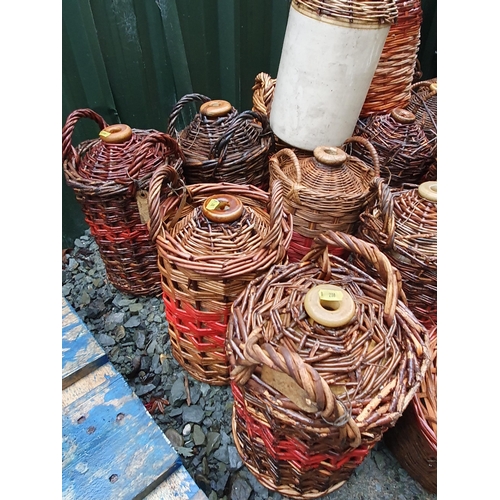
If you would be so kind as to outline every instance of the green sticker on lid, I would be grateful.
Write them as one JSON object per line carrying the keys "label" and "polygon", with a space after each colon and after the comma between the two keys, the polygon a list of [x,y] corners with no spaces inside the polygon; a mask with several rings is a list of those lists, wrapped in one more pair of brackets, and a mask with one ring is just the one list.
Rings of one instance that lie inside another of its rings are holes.
{"label": "green sticker on lid", "polygon": [[99,136],[103,137],[107,137],[112,134],[111,133],[105,130],[101,130],[99,134]]}
{"label": "green sticker on lid", "polygon": [[343,295],[342,291],[338,290],[335,290],[323,289],[319,291],[319,296],[320,300],[331,301],[340,301],[343,299]]}

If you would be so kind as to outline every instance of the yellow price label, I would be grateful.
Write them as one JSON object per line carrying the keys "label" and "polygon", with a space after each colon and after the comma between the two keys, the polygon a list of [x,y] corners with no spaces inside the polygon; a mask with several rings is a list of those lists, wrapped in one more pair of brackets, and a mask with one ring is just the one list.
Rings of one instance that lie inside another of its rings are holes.
{"label": "yellow price label", "polygon": [[99,134],[99,136],[103,137],[107,137],[112,134],[111,133],[105,130],[101,130]]}
{"label": "yellow price label", "polygon": [[328,290],[324,289],[319,291],[319,296],[320,300],[331,301],[340,301],[343,299],[343,295],[342,291],[338,290]]}
{"label": "yellow price label", "polygon": [[206,207],[208,210],[212,210],[216,209],[219,205],[219,201],[216,199],[211,199],[208,203]]}

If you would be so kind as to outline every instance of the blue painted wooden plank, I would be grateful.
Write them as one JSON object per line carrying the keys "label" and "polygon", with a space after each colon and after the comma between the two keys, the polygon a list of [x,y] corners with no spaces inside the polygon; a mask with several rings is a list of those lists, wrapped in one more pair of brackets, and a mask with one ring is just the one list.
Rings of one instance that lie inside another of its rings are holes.
{"label": "blue painted wooden plank", "polygon": [[63,410],[62,482],[64,500],[97,500],[103,499],[132,500],[143,498],[151,492],[181,465],[180,457],[171,446],[166,437],[147,412],[138,397],[132,392],[122,376],[113,369],[112,376],[105,377],[105,381],[68,405]]}
{"label": "blue painted wooden plank", "polygon": [[205,493],[201,490],[200,490],[187,471],[182,465],[162,483],[146,497],[146,500],[207,500]]}
{"label": "blue painted wooden plank", "polygon": [[91,334],[86,326],[78,316],[67,300],[63,296],[62,301],[62,388],[64,389],[108,361],[105,352]]}

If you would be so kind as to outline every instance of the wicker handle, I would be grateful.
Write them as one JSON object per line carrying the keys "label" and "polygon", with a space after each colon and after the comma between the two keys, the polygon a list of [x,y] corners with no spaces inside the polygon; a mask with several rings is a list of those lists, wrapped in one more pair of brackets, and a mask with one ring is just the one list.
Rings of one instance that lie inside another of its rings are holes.
{"label": "wicker handle", "polygon": [[210,98],[202,94],[192,93],[184,96],[175,104],[170,114],[167,126],[167,133],[170,135],[175,137],[176,133],[175,123],[184,106],[191,102],[199,101],[203,103],[207,102],[211,100]]}
{"label": "wicker handle", "polygon": [[163,222],[162,211],[162,199],[161,194],[164,183],[167,182],[171,191],[176,189],[182,185],[182,180],[176,170],[172,167],[168,165],[164,165],[157,168],[150,180],[148,198],[148,205],[150,217],[149,224],[149,231],[151,240],[155,243],[157,238],[161,231]]}
{"label": "wicker handle", "polygon": [[266,73],[262,72],[255,77],[255,82],[252,88],[253,93],[252,98],[253,106],[252,110],[257,111],[268,116],[269,117],[276,83],[276,79],[271,78],[271,76]]}
{"label": "wicker handle", "polygon": [[151,158],[151,150],[157,148],[161,143],[167,147],[167,152],[165,153],[165,157],[174,157],[183,161],[184,161],[184,156],[177,141],[168,134],[154,130],[151,130],[144,138],[141,142],[140,146],[135,153],[133,161],[131,161],[128,171],[129,177],[133,179],[139,175],[143,165]]}
{"label": "wicker handle", "polygon": [[[270,133],[269,123],[267,118],[263,113],[252,111],[244,111],[236,116],[228,122],[227,126],[228,128],[212,147],[208,156],[208,159],[212,160],[218,158],[218,164],[224,161],[227,153],[228,147],[232,137],[236,133],[243,122],[249,120],[255,120],[259,121],[262,127],[261,137],[269,133]],[[215,176],[215,168],[213,174]]]}
{"label": "wicker handle", "polygon": [[302,183],[301,170],[300,164],[298,159],[295,153],[292,149],[288,148],[283,148],[275,153],[269,160],[269,166],[272,171],[280,178],[284,181],[289,180],[285,175],[282,168],[283,162],[288,158],[292,162],[296,172],[296,177],[295,184],[299,185]]}
{"label": "wicker handle", "polygon": [[356,142],[364,146],[369,152],[371,156],[372,160],[372,164],[376,177],[380,177],[380,163],[379,156],[377,152],[375,147],[366,138],[359,136],[353,136],[345,140],[344,144]]}
{"label": "wicker handle", "polygon": [[263,337],[260,329],[256,329],[247,337],[242,354],[247,361],[246,366],[237,366],[231,373],[231,377],[238,385],[244,385],[253,372],[253,367],[262,364],[274,370],[284,373],[290,377],[305,391],[311,402],[315,402],[318,409],[324,419],[335,419],[327,421],[332,425],[340,427],[348,425],[352,432],[352,438],[351,447],[359,446],[361,439],[360,431],[353,419],[350,412],[342,401],[335,396],[327,383],[312,366],[304,362],[299,354],[290,350],[284,345],[279,346],[279,352],[269,343],[265,342],[259,346],[259,342]]}
{"label": "wicker handle", "polygon": [[[401,284],[398,278],[398,272],[391,264],[388,258],[380,251],[376,245],[344,233],[329,230],[324,233],[319,235],[315,239],[315,245],[307,255],[302,259],[305,261],[319,256],[322,261],[323,270],[328,281],[331,270],[331,265],[328,255],[328,246],[339,247],[359,255],[371,263],[378,273],[386,283],[386,290],[384,306],[384,319],[390,327],[394,320],[397,304],[401,294]],[[322,257],[326,254],[326,258]]]}
{"label": "wicker handle", "polygon": [[284,204],[283,185],[281,181],[276,180],[271,183],[270,190],[270,230],[267,236],[263,242],[262,246],[273,249],[283,244],[282,238],[283,236],[283,228]]}
{"label": "wicker handle", "polygon": [[100,115],[92,110],[87,108],[83,108],[74,111],[68,115],[66,122],[62,130],[62,156],[63,162],[72,158],[76,158],[77,154],[76,150],[72,144],[72,138],[74,129],[78,121],[82,118],[88,118],[93,120],[97,123],[101,130],[107,127],[108,125]]}

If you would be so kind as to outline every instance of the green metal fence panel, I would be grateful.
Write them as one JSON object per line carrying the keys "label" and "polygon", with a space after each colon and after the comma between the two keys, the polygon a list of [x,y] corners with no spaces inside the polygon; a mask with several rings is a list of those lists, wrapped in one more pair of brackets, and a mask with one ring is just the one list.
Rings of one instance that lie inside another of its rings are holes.
{"label": "green metal fence panel", "polygon": [[[88,107],[101,114],[108,123],[125,123],[134,128],[165,130],[172,107],[183,95],[194,92],[229,101],[240,111],[251,109],[254,78],[261,71],[276,77],[291,0],[106,0],[64,0],[62,7],[62,124],[73,110]],[[425,77],[436,77],[436,0],[422,0],[424,19],[419,57]],[[68,247],[87,227],[75,198],[63,179],[62,222],[63,248]],[[75,128],[74,145],[98,135],[96,124],[83,123]],[[192,105],[179,118],[177,126],[183,128],[192,118],[197,109]]]}

